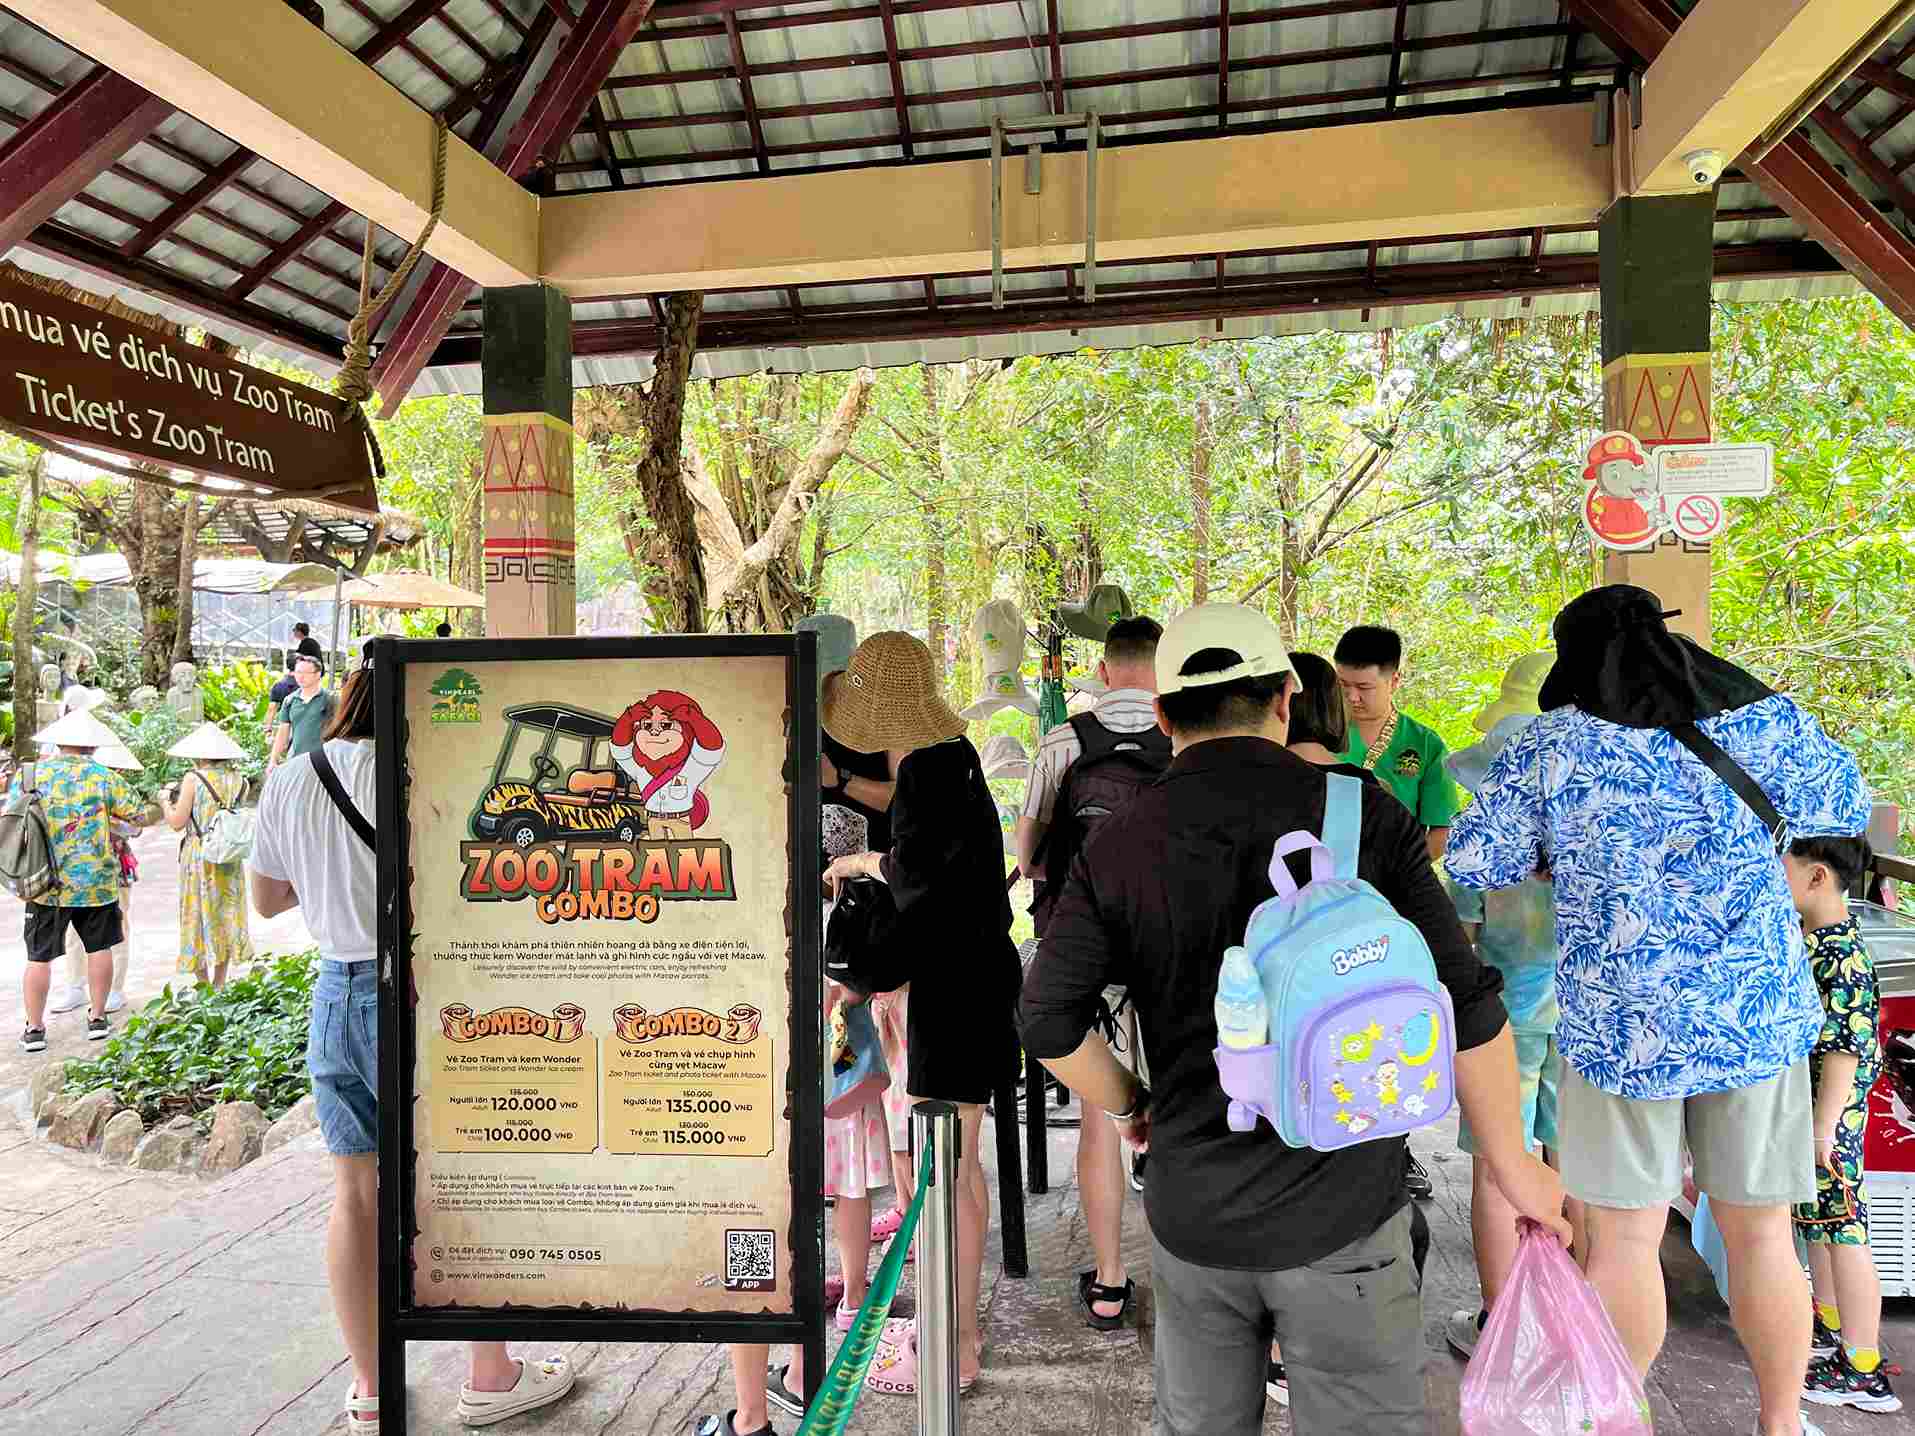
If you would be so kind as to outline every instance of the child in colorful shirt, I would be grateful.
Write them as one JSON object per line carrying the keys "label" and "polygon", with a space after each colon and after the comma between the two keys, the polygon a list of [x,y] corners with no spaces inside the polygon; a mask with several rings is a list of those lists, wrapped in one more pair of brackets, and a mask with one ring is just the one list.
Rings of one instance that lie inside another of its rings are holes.
{"label": "child in colorful shirt", "polygon": [[1810,1402],[1877,1412],[1897,1412],[1902,1406],[1890,1387],[1878,1347],[1882,1296],[1869,1242],[1863,1155],[1868,1095],[1880,1071],[1879,981],[1845,897],[1867,866],[1867,846],[1861,837],[1814,837],[1795,840],[1784,860],[1790,889],[1806,935],[1808,959],[1827,1016],[1809,1057],[1813,1089],[1817,1200],[1794,1208],[1795,1223],[1807,1246],[1815,1302],[1814,1355],[1805,1380],[1803,1397]]}

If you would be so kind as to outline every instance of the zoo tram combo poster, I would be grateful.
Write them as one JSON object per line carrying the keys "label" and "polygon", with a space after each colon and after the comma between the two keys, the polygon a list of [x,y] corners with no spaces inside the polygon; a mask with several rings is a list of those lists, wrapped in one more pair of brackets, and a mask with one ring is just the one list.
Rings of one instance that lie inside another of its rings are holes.
{"label": "zoo tram combo poster", "polygon": [[382,1387],[402,1390],[406,1340],[489,1339],[802,1342],[810,1382],[823,1376],[820,852],[815,638],[779,636],[376,641],[369,647],[379,694],[377,831],[380,880]]}

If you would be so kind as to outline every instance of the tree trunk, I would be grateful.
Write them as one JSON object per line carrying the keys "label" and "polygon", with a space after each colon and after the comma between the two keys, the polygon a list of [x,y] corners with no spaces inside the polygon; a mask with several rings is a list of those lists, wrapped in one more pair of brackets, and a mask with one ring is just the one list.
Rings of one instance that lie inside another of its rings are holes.
{"label": "tree trunk", "polygon": [[945,663],[945,637],[947,622],[947,565],[946,548],[948,537],[943,516],[938,509],[935,495],[927,495],[919,500],[925,555],[925,610],[926,640],[936,671],[943,672]]}
{"label": "tree trunk", "polygon": [[175,664],[194,661],[192,634],[195,618],[195,597],[194,582],[200,526],[200,506],[198,496],[188,492],[183,498],[177,582],[178,618],[171,660]]}
{"label": "tree trunk", "polygon": [[162,689],[166,687],[180,619],[179,560],[181,510],[172,502],[168,490],[156,483],[135,483],[131,499],[139,541],[125,553],[132,571],[132,584],[140,609],[142,621],[141,675],[143,683]]}
{"label": "tree trunk", "polygon": [[26,470],[27,489],[20,532],[21,569],[13,620],[13,752],[17,762],[31,761],[37,752],[30,738],[37,729],[38,669],[33,650],[37,599],[37,550],[39,537],[41,497],[46,459],[44,452],[36,449]]}
{"label": "tree trunk", "polygon": [[1303,461],[1300,441],[1301,403],[1294,398],[1286,401],[1283,422],[1272,435],[1281,521],[1281,573],[1278,586],[1280,625],[1286,644],[1294,646],[1298,640],[1301,592],[1305,578],[1302,535],[1303,515],[1300,510]]}
{"label": "tree trunk", "polygon": [[1207,602],[1210,580],[1211,519],[1211,473],[1214,443],[1211,403],[1207,394],[1197,399],[1189,480],[1192,504],[1192,604],[1197,605]]}
{"label": "tree trunk", "polygon": [[736,566],[710,593],[710,603],[725,632],[784,632],[804,610],[805,591],[794,561],[806,510],[848,446],[867,409],[876,377],[870,369],[856,371],[833,413],[802,460],[788,476],[773,454],[770,435],[748,435],[754,469],[748,487],[760,527],[757,536],[745,544]]}
{"label": "tree trunk", "polygon": [[[482,475],[479,466],[474,464],[466,497],[456,524],[449,555],[451,583],[475,593],[484,594],[483,555],[484,525]],[[455,632],[461,637],[483,637],[485,617],[483,609],[463,609],[453,621]]]}
{"label": "tree trunk", "polygon": [[[702,294],[674,294],[661,303],[663,336],[656,359],[653,384],[644,408],[649,447],[634,469],[632,488],[651,524],[650,541],[643,546],[646,565],[638,573],[661,629],[670,632],[703,632],[706,625],[706,581],[693,504],[682,480],[683,417],[687,385],[695,351],[703,301]],[[636,512],[628,517],[628,534],[636,533]]]}

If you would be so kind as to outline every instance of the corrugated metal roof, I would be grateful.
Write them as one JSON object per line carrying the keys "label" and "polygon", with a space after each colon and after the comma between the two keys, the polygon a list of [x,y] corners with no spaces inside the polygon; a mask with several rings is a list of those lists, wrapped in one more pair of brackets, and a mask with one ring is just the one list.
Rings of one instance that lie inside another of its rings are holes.
{"label": "corrugated metal roof", "polygon": [[[867,3],[734,4],[721,15],[681,0],[660,0],[541,183],[563,191],[728,180],[756,175],[984,153],[992,115],[1024,119],[1062,108],[1099,111],[1107,144],[1340,121],[1445,106],[1491,106],[1573,96],[1616,81],[1619,59],[1566,20],[1558,0],[1272,0],[1234,17],[1223,62],[1218,0],[1058,0],[1056,36],[1041,0],[893,0],[899,89],[895,94],[881,10]],[[909,363],[915,358],[1062,352],[1089,341],[1112,347],[1193,337],[1403,324],[1456,307],[1390,299],[1406,267],[1453,265],[1464,313],[1565,313],[1594,303],[1583,293],[1483,299],[1534,254],[1533,237],[1517,233],[1366,246],[1228,257],[1219,276],[1207,256],[1099,268],[1100,305],[1227,288],[1243,296],[1237,308],[1293,300],[1313,283],[1339,286],[1334,303],[1302,312],[1122,323],[1118,318],[1074,330],[961,337],[936,333],[922,280],[709,294],[706,311],[737,347],[700,354],[702,373]],[[165,296],[123,298],[273,357],[325,372],[355,302],[362,222],[350,214],[271,265],[328,204],[325,195],[257,159],[142,255],[119,251],[233,153],[232,143],[192,118],[175,114],[57,214],[40,251],[14,255],[24,266],[99,291],[104,270]],[[378,39],[377,71],[428,111],[451,105],[470,136],[486,91],[545,19],[545,0],[449,0],[423,19],[411,0],[325,0],[327,33],[356,52]],[[0,9],[0,131],[24,123],[92,68],[85,57]],[[1864,74],[1836,95],[1848,122],[1890,171],[1915,153],[1915,106]],[[1720,192],[1717,245],[1784,245],[1802,232],[1750,184],[1727,183]],[[1041,304],[1044,321],[1074,322],[1080,274],[1065,268],[1008,275],[1007,327]],[[579,304],[582,347],[643,343],[652,319],[647,300]],[[937,276],[935,301],[974,328],[987,320],[988,275]],[[1848,287],[1778,261],[1784,276],[1739,277],[1718,292],[1765,297]],[[576,365],[581,383],[643,378],[649,357],[588,355]],[[476,388],[475,363],[428,369],[419,392]],[[1593,254],[1595,233],[1551,231],[1548,257]],[[1877,57],[1892,68],[1915,56],[1914,23]],[[1347,304],[1350,274],[1375,267],[1375,299]],[[1904,191],[1863,176],[1858,185],[1908,216]],[[405,242],[382,234],[381,263],[396,263]],[[475,330],[473,308],[454,332]],[[829,336],[808,344],[806,323]]]}

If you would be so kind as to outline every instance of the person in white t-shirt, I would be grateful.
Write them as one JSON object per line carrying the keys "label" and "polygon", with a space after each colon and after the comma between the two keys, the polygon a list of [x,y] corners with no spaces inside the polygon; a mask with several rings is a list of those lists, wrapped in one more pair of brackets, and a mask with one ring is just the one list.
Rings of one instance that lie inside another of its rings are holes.
{"label": "person in white t-shirt", "polygon": [[[321,951],[309,1033],[308,1061],[320,1126],[334,1161],[336,1187],[328,1238],[328,1267],[335,1310],[355,1373],[345,1401],[350,1436],[376,1436],[379,1431],[377,1173],[378,1119],[377,877],[375,837],[374,679],[369,667],[350,677],[319,749],[286,762],[271,773],[261,794],[248,883],[255,909],[268,918],[298,906]],[[575,1375],[566,1359],[513,1360],[502,1342],[474,1342],[456,1415],[467,1424],[486,1424],[553,1403],[570,1391]],[[328,792],[321,764],[337,777],[338,798]]]}
{"label": "person in white t-shirt", "polygon": [[[1081,1124],[1076,1167],[1080,1202],[1096,1262],[1096,1271],[1079,1274],[1078,1299],[1092,1328],[1111,1331],[1124,1323],[1134,1289],[1121,1253],[1125,1179],[1122,1146],[1116,1125],[1099,1114],[1087,1111]],[[1104,744],[1131,739],[1161,747],[1162,763],[1168,764],[1168,739],[1159,732],[1155,706],[1156,679],[1153,665],[1161,626],[1145,616],[1121,619],[1110,628],[1096,676],[1105,688],[1082,721],[1094,722]],[[1048,863],[1039,861],[1047,836],[1055,838],[1057,802],[1069,770],[1082,758],[1086,747],[1077,719],[1052,728],[1041,741],[1026,790],[1024,809],[1016,824],[1017,855],[1022,871],[1042,887]],[[1144,1171],[1142,1153],[1133,1160],[1131,1185],[1141,1192]],[[1040,939],[1049,907],[1042,892],[1034,908]],[[1132,1042],[1133,1062],[1141,1067],[1141,1053]],[[1119,1001],[1115,990],[1107,996],[1107,1004]],[[1065,863],[1075,852],[1061,854]]]}

